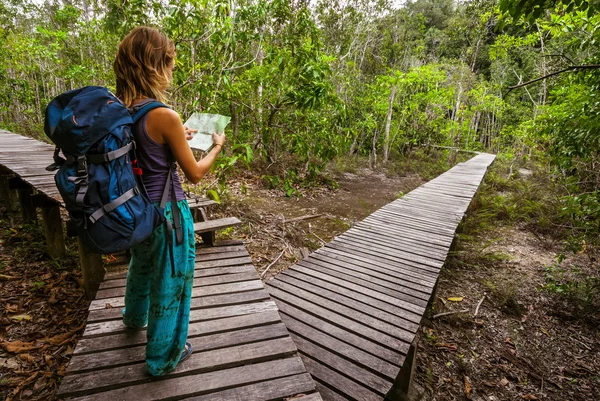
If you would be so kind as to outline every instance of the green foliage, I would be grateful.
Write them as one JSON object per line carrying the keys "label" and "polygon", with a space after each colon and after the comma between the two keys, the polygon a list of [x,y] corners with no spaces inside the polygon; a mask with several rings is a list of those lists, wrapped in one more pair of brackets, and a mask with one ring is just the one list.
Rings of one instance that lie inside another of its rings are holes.
{"label": "green foliage", "polygon": [[600,223],[600,176],[598,172],[600,140],[600,72],[589,70],[558,75],[515,90],[505,97],[506,88],[573,64],[598,64],[597,44],[600,39],[600,3],[583,0],[494,0],[451,1],[414,0],[395,8],[392,3],[376,0],[345,2],[319,0],[309,7],[306,2],[255,0],[168,0],[26,1],[0,0],[0,127],[42,139],[43,108],[57,94],[87,84],[114,86],[112,63],[118,42],[132,27],[143,24],[159,27],[176,42],[177,56],[170,104],[185,117],[196,111],[214,112],[233,116],[227,142],[233,144],[215,164],[216,180],[201,187],[220,199],[227,193],[227,174],[240,166],[249,167],[254,160],[269,166],[293,158],[293,169],[264,177],[264,182],[290,196],[297,195],[300,187],[318,183],[334,186],[322,171],[332,159],[343,169],[355,169],[351,157],[367,155],[373,168],[383,159],[398,163],[397,171],[414,171],[429,179],[455,162],[457,154],[433,155],[435,163],[426,163],[433,154],[423,148],[437,146],[505,154],[518,161],[541,160],[554,179],[541,185],[504,172],[490,181],[495,187],[504,187],[506,192],[488,196],[482,214],[511,224],[524,223],[545,232],[560,223],[570,249],[597,246]]}
{"label": "green foliage", "polygon": [[533,23],[537,19],[541,17],[546,10],[551,10],[560,5],[564,8],[566,12],[571,12],[575,10],[587,11],[589,17],[600,10],[600,3],[593,0],[542,0],[499,0],[499,8],[501,12],[509,14],[515,21],[522,17]]}

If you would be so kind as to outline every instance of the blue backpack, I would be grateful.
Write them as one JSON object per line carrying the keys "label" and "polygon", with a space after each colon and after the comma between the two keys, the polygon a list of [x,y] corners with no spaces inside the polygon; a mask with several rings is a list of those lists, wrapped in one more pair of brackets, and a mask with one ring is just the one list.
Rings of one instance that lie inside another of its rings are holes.
{"label": "blue backpack", "polygon": [[[59,169],[55,176],[55,181],[79,236],[91,251],[99,253],[112,253],[127,249],[145,239],[163,222],[167,223],[168,239],[172,238],[171,223],[164,220],[164,207],[170,190],[173,198],[175,194],[172,188],[173,161],[160,207],[156,207],[150,200],[140,178],[141,170],[136,167],[135,144],[131,129],[132,125],[153,108],[168,107],[157,101],[149,101],[130,110],[105,87],[88,86],[83,88],[66,92],[53,99],[46,108],[44,131],[56,146],[53,164],[47,167],[49,171]],[[174,216],[178,243],[180,238],[178,216]],[[177,214],[177,206],[172,214]]]}

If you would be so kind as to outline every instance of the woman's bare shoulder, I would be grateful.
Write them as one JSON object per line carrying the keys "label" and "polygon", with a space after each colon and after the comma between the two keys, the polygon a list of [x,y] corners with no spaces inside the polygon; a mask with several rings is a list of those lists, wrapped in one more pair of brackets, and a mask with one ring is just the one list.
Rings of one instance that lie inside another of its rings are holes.
{"label": "woman's bare shoulder", "polygon": [[183,132],[183,125],[180,117],[177,112],[169,108],[162,107],[151,110],[148,114],[147,125],[148,132],[152,138],[160,143],[168,142],[167,137],[174,135],[181,135]]}

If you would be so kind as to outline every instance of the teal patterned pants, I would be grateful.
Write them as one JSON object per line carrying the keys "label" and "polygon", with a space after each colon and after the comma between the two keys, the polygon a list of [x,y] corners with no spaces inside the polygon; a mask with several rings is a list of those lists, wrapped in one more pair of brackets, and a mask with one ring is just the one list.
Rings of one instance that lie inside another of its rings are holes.
{"label": "teal patterned pants", "polygon": [[[174,369],[179,360],[187,339],[195,259],[195,241],[193,225],[193,217],[186,201],[182,200],[177,203],[181,212],[183,235],[183,242],[177,246],[173,231],[175,275],[173,275],[164,224],[157,228],[150,237],[131,249],[131,259],[127,276],[125,307],[123,311],[123,321],[126,326],[133,328],[143,328],[147,323],[146,369],[149,374],[154,376],[163,375]],[[165,216],[172,221],[170,201],[165,207]]]}

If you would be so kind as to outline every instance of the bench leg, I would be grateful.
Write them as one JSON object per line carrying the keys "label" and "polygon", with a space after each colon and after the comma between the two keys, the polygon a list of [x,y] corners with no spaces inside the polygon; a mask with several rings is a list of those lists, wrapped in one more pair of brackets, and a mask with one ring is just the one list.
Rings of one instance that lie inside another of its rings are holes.
{"label": "bench leg", "polygon": [[83,276],[83,284],[86,295],[89,300],[93,300],[100,285],[104,277],[105,270],[104,268],[102,259],[100,254],[93,253],[88,250],[79,237],[77,237],[80,260]]}
{"label": "bench leg", "polygon": [[409,391],[411,387],[414,376],[414,372],[416,363],[416,354],[418,346],[418,338],[416,337],[412,343],[402,367],[392,387],[385,397],[383,401],[409,401]]}
{"label": "bench leg", "polygon": [[64,239],[62,225],[62,221],[60,213],[60,209],[58,205],[54,206],[41,208],[42,219],[48,252],[53,258],[64,258],[66,255]]}
{"label": "bench leg", "polygon": [[[210,232],[200,233],[200,235],[203,241],[203,243],[209,246],[214,246],[216,240],[216,236],[214,231]],[[198,218],[201,223],[202,222],[208,221],[208,217],[203,207],[197,210],[199,211]]]}

